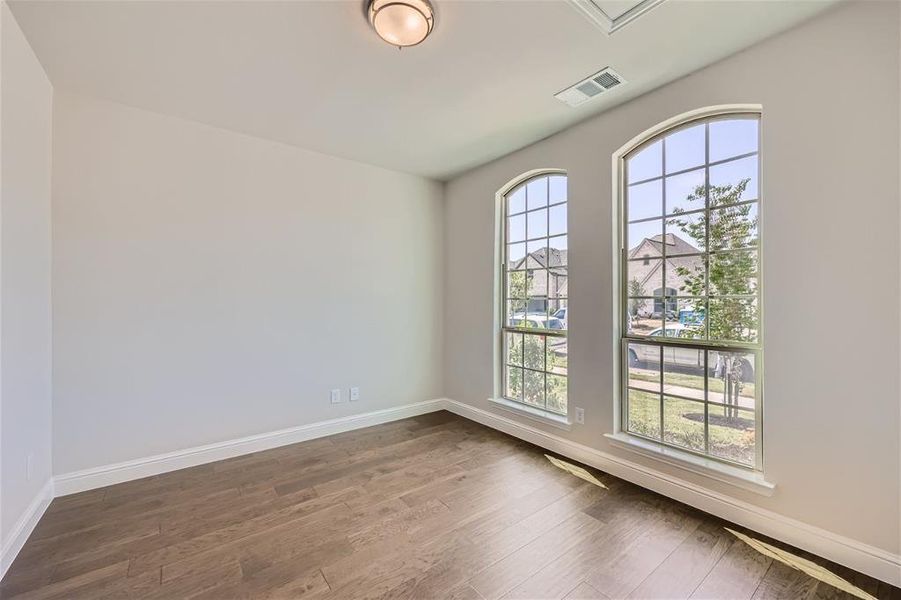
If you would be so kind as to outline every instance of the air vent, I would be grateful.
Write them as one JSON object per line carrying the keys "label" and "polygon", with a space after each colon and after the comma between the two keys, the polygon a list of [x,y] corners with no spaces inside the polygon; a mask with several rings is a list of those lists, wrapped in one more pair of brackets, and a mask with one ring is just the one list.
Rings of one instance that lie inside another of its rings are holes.
{"label": "air vent", "polygon": [[582,93],[589,97],[592,97],[600,93],[605,90],[600,88],[592,82],[586,82],[576,86],[577,90]]}
{"label": "air vent", "polygon": [[593,98],[598,96],[607,91],[626,82],[621,75],[608,67],[597,73],[556,94],[555,97],[570,106],[574,107],[582,104]]}
{"label": "air vent", "polygon": [[621,83],[621,79],[608,71],[607,72],[603,72],[599,75],[593,78],[592,81],[593,81],[601,86],[606,90],[610,89]]}

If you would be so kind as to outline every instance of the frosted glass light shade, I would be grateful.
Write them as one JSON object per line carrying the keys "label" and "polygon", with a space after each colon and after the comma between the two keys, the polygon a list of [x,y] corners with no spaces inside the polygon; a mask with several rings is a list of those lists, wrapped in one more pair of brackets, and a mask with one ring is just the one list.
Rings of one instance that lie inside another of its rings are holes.
{"label": "frosted glass light shade", "polygon": [[369,20],[379,36],[388,43],[398,47],[414,46],[425,40],[432,30],[434,23],[434,18],[432,6],[427,0],[371,0],[369,7]]}

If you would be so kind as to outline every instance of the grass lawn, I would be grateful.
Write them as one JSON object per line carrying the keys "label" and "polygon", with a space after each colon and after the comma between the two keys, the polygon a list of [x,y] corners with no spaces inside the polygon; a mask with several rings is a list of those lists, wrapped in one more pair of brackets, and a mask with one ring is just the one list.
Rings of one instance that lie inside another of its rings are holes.
{"label": "grass lawn", "polygon": [[[703,391],[704,387],[704,379],[703,375],[693,375],[674,372],[664,371],[665,385],[672,385],[695,389]],[[642,381],[654,382],[659,381],[659,372],[654,370],[642,369],[631,367],[629,370],[629,378]],[[723,394],[725,390],[725,383],[723,379],[711,377],[708,381],[709,389],[711,393]],[[745,396],[753,399],[755,396],[755,384],[751,383],[742,383],[741,396]]]}
{"label": "grass lawn", "polygon": [[[740,417],[726,417],[722,407],[710,405],[709,444],[709,454],[753,466],[755,454],[755,425],[753,411],[740,411]],[[702,452],[704,448],[704,407],[702,403],[666,397],[664,401],[663,421],[663,438],[667,443]],[[630,431],[654,439],[660,439],[660,397],[656,394],[630,390],[628,425]]]}

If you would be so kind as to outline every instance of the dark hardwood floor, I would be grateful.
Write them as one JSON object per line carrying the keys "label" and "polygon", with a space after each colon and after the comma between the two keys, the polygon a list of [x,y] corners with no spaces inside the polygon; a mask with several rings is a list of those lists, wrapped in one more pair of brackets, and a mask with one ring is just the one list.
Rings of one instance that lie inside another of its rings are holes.
{"label": "dark hardwood floor", "polygon": [[[551,466],[540,449],[448,413],[441,412],[55,499],[0,586],[2,598],[352,598],[452,598],[458,600],[489,598],[842,598],[844,593],[759,554],[723,529],[728,523],[608,475],[596,473],[609,489],[602,489]],[[792,548],[880,598],[901,598],[898,589]]]}

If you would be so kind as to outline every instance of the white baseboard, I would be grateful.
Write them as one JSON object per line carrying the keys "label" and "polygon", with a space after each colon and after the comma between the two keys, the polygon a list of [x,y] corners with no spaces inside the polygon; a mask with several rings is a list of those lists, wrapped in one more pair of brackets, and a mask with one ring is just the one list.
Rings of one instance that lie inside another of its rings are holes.
{"label": "white baseboard", "polygon": [[444,408],[451,412],[599,469],[610,474],[778,540],[782,541],[896,586],[901,586],[901,556],[770,511],[724,494],[716,492],[682,479],[622,458],[563,438],[501,415],[446,398]]}
{"label": "white baseboard", "polygon": [[343,417],[241,438],[98,467],[56,476],[54,482],[57,497],[124,482],[287,445],[427,413],[442,410],[445,404],[444,399],[435,399],[371,412]]}
{"label": "white baseboard", "polygon": [[54,497],[54,482],[51,477],[44,485],[13,527],[8,539],[3,542],[0,554],[0,580],[4,576],[36,526]]}
{"label": "white baseboard", "polygon": [[315,423],[61,475],[48,482],[15,527],[8,541],[3,545],[0,578],[5,573],[53,498],[264,450],[445,409],[461,416],[605,471],[613,475],[794,546],[798,547],[896,586],[901,586],[901,556],[778,514],[648,467],[566,439],[512,419],[450,399],[435,399],[392,408]]}

